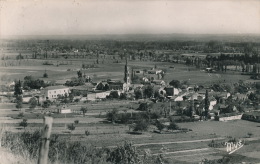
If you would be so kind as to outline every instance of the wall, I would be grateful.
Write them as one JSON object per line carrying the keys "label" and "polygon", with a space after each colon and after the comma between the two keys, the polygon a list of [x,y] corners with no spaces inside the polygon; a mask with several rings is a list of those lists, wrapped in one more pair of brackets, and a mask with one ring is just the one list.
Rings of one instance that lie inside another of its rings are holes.
{"label": "wall", "polygon": [[219,121],[223,121],[236,120],[241,119],[242,115],[239,115],[235,116],[225,117],[219,118]]}

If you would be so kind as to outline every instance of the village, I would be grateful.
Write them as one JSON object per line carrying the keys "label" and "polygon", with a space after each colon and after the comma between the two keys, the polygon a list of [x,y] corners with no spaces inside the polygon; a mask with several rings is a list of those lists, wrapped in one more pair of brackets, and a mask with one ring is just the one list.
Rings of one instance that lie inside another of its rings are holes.
{"label": "village", "polygon": [[[206,159],[203,155],[207,154],[206,160],[216,160],[227,158],[233,161],[238,157],[246,161],[257,161],[257,155],[250,158],[246,156],[247,151],[254,152],[258,150],[254,143],[259,141],[258,125],[260,121],[259,106],[259,93],[260,83],[258,78],[259,74],[259,56],[255,55],[258,51],[246,44],[245,48],[238,47],[234,48],[227,46],[223,48],[221,54],[215,45],[208,49],[198,48],[193,45],[178,46],[170,50],[144,50],[136,50],[128,47],[137,46],[143,42],[130,43],[121,41],[123,49],[106,50],[107,43],[100,42],[98,47],[93,46],[90,42],[83,48],[77,47],[64,50],[59,48],[62,41],[40,41],[31,45],[38,46],[37,51],[30,47],[26,48],[26,44],[21,41],[20,53],[10,53],[8,47],[17,46],[15,42],[3,43],[1,66],[2,70],[0,99],[1,103],[1,117],[0,122],[15,134],[22,134],[26,132],[35,133],[42,125],[43,118],[51,116],[54,120],[52,134],[52,141],[62,145],[65,141],[73,146],[77,142],[83,147],[90,144],[96,148],[106,147],[112,148],[127,141],[132,143],[137,147],[140,154],[151,154],[155,158],[159,154],[159,159],[174,162],[200,162]],[[233,157],[226,157],[223,143],[240,139],[249,144]],[[65,158],[60,157],[59,160],[65,162],[70,155]],[[55,149],[51,149],[51,154],[56,154]],[[52,161],[56,161],[55,156],[50,157]],[[72,160],[83,160],[78,157]],[[151,42],[145,46],[150,47]],[[64,151],[60,154],[66,155]]]}

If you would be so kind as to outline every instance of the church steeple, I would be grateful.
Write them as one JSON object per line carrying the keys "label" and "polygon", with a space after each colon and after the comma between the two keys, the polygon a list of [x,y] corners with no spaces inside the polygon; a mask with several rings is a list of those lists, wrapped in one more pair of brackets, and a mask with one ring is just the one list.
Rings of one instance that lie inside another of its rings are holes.
{"label": "church steeple", "polygon": [[128,67],[127,54],[125,57],[126,61],[124,73],[124,82],[128,84],[130,84],[130,77]]}

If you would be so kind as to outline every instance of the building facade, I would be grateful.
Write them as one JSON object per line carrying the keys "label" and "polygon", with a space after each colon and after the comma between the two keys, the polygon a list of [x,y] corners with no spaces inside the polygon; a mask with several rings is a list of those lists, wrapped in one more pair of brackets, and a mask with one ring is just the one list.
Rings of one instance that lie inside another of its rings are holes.
{"label": "building facade", "polygon": [[64,86],[50,86],[52,87],[48,87],[44,89],[42,95],[43,93],[44,99],[49,100],[53,100],[58,98],[58,95],[63,96],[65,96],[65,94],[69,95],[70,91],[70,89],[68,87]]}

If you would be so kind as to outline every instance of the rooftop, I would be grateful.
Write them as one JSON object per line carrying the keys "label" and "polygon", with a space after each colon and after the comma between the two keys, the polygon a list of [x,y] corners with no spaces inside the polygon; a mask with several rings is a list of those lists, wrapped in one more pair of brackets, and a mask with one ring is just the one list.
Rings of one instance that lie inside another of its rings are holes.
{"label": "rooftop", "polygon": [[47,90],[51,90],[62,89],[69,88],[69,87],[61,85],[57,86],[51,86],[44,88]]}

